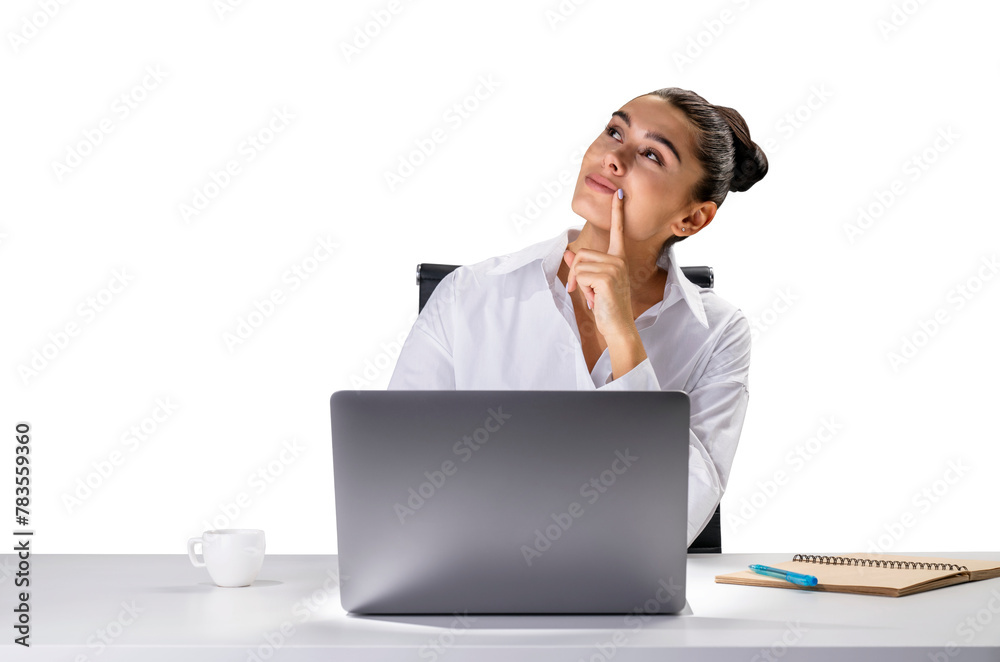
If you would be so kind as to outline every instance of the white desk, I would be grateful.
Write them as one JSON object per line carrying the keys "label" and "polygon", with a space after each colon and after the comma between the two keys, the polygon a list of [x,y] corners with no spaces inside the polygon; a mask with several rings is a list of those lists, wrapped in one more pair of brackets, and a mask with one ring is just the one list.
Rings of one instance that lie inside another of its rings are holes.
{"label": "white desk", "polygon": [[[440,660],[444,662],[576,661],[625,662],[670,659],[755,662],[762,660],[934,660],[962,662],[1000,660],[1000,578],[953,586],[901,598],[839,594],[715,584],[714,575],[744,569],[749,562],[776,563],[791,558],[789,554],[690,555],[688,566],[688,606],[681,615],[651,616],[646,622],[621,616],[476,616],[465,625],[452,616],[347,616],[339,604],[336,555],[269,555],[256,582],[248,588],[219,588],[212,585],[205,569],[193,568],[185,554],[171,555],[33,555],[31,559],[31,649],[14,644],[12,611],[17,589],[7,571],[0,578],[0,600],[5,622],[0,660],[133,661],[378,660]],[[1000,552],[925,554],[961,558],[1000,559]],[[0,567],[16,568],[14,555],[0,555]],[[947,651],[948,641],[968,646]],[[110,643],[101,643],[101,630]]]}

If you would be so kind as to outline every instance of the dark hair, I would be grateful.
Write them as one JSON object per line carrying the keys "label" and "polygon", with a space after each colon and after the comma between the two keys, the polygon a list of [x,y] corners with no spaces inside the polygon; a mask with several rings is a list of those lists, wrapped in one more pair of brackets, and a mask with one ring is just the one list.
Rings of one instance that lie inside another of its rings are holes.
{"label": "dark hair", "polygon": [[[702,165],[705,172],[701,180],[695,184],[691,192],[692,201],[713,201],[720,207],[730,191],[742,192],[747,190],[766,175],[768,168],[767,158],[759,146],[751,140],[749,130],[743,117],[734,109],[711,104],[695,92],[675,87],[668,87],[648,93],[664,99],[683,112],[696,129],[694,155]],[[664,253],[672,244],[688,237],[674,235],[663,244]]]}

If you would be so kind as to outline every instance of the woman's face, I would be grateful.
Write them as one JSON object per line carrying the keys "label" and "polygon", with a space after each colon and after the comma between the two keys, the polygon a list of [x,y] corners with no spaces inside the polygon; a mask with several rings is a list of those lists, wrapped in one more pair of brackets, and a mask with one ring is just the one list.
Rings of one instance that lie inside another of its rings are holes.
{"label": "woman's face", "polygon": [[[681,112],[667,101],[653,95],[645,95],[632,100],[610,117],[609,128],[601,133],[584,154],[571,206],[574,212],[602,230],[610,230],[612,197],[618,187],[624,190],[624,231],[628,239],[658,247],[673,234],[684,236],[692,234],[693,228],[681,233],[681,221],[701,204],[690,200],[690,192],[703,173],[693,154],[695,129]],[[597,191],[588,184],[588,178],[606,179],[615,191]],[[660,135],[669,145],[656,138],[647,137],[647,133]]]}

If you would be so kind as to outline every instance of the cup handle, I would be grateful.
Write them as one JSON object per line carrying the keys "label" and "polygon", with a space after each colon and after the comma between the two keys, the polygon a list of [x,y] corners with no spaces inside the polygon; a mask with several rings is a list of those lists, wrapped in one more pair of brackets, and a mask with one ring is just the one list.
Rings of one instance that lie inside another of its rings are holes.
{"label": "cup handle", "polygon": [[204,550],[203,541],[201,537],[190,538],[187,545],[189,558],[195,567],[205,567],[206,564],[204,560],[198,561],[195,550],[195,545],[202,545],[202,556],[204,556]]}

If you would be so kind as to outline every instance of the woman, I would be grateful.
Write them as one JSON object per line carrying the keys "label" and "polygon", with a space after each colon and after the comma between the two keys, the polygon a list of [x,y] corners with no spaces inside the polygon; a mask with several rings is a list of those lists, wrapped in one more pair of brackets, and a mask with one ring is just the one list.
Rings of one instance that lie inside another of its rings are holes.
{"label": "woman", "polygon": [[715,106],[689,90],[665,88],[637,97],[612,114],[609,124],[585,152],[571,207],[587,223],[519,251],[458,268],[441,280],[422,310],[402,348],[388,389],[509,389],[683,390],[689,394],[691,409],[689,466],[688,545],[703,531],[724,493],[747,408],[751,329],[745,315],[710,289],[697,287],[682,275],[672,246],[708,227],[729,191],[745,191],[767,174],[767,158],[752,140],[742,115],[730,108]]}

